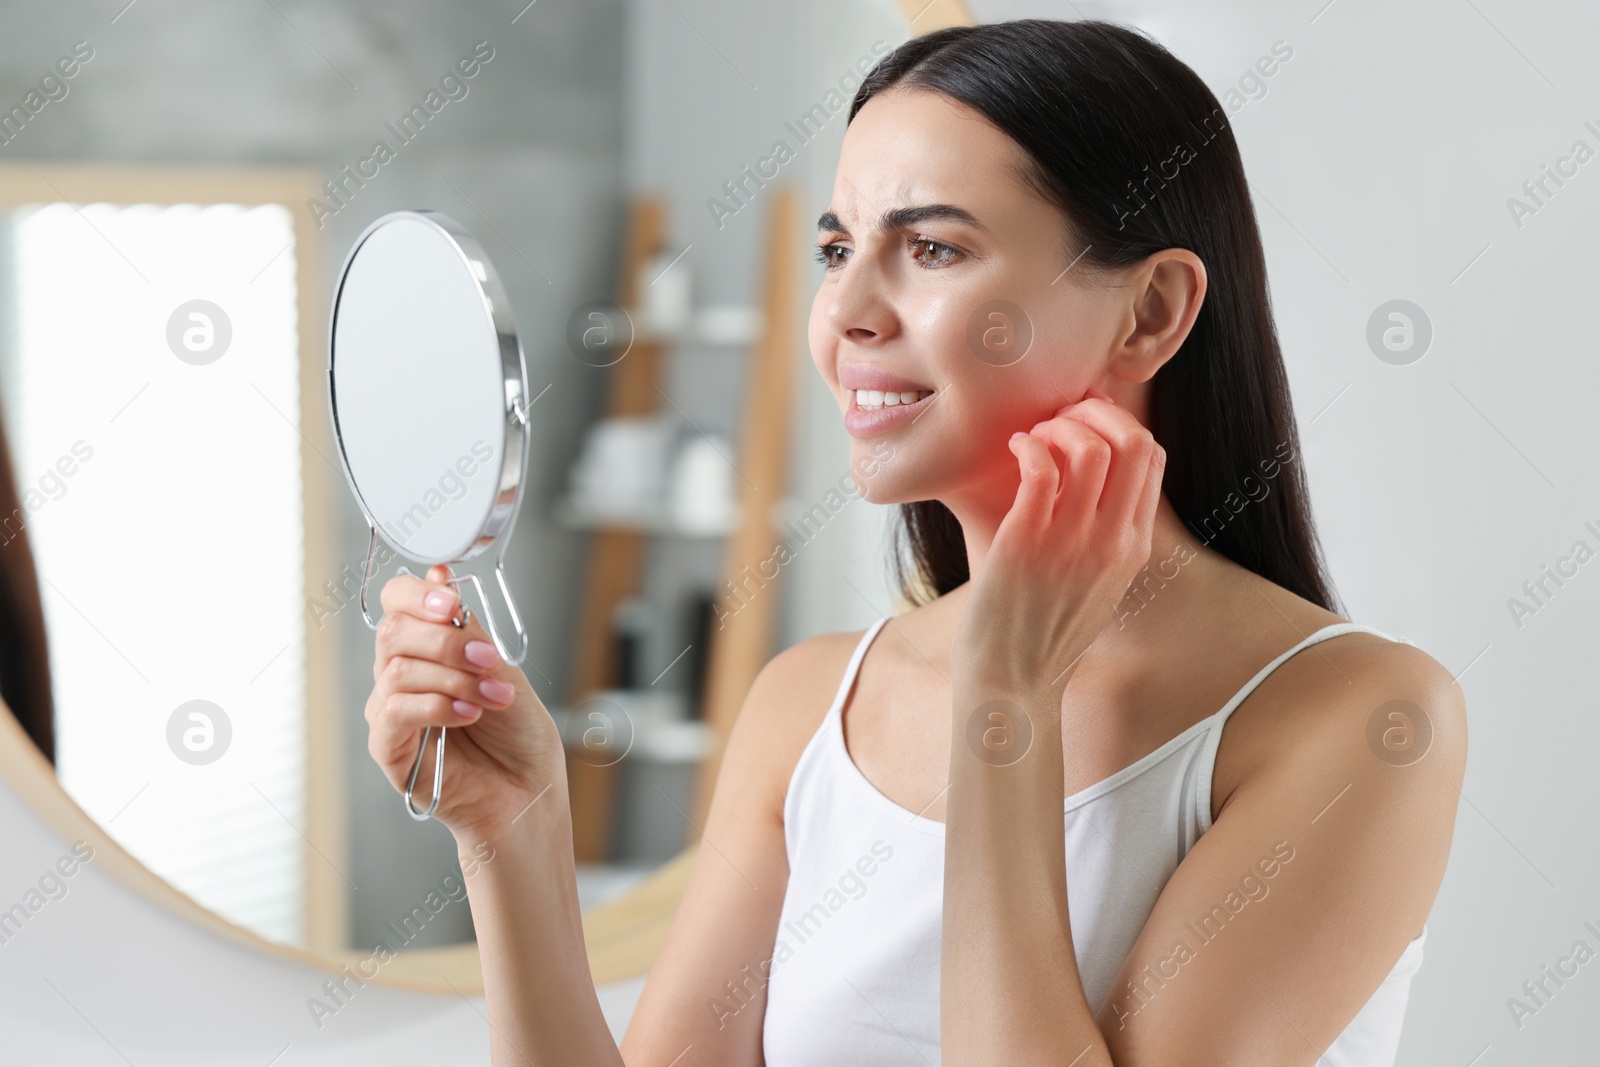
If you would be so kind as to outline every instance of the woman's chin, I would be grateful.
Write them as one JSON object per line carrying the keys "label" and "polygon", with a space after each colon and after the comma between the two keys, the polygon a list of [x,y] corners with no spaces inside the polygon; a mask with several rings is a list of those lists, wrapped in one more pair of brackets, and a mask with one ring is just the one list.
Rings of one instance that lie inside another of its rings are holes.
{"label": "woman's chin", "polygon": [[880,477],[872,480],[858,479],[856,483],[860,499],[865,502],[880,505],[896,505],[928,499],[934,494],[929,488],[910,485]]}
{"label": "woman's chin", "polygon": [[854,450],[851,463],[851,480],[860,499],[874,504],[893,505],[935,498],[949,487],[949,480],[943,465],[916,454],[916,450],[903,447],[897,449],[880,440]]}
{"label": "woman's chin", "polygon": [[[1004,476],[1004,469],[979,468],[983,473],[967,476],[970,456],[946,450],[941,454],[927,455],[925,450],[903,447],[897,450],[881,449],[879,455],[863,450],[852,456],[851,480],[859,499],[873,504],[894,505],[941,499],[957,491],[959,487],[985,483],[997,474]],[[1007,453],[1004,459],[1011,460],[1014,470],[1015,460]]]}

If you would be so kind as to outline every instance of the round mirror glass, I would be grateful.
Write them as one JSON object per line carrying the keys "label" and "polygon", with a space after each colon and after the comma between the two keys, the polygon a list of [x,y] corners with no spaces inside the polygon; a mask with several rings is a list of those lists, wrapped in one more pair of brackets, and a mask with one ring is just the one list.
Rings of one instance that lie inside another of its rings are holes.
{"label": "round mirror glass", "polygon": [[505,300],[486,257],[469,234],[443,216],[430,212],[397,212],[377,220],[356,243],[347,262],[334,306],[330,342],[330,396],[334,424],[349,481],[369,523],[393,549],[421,564],[447,563],[468,558],[485,548],[511,521],[522,464],[521,402],[526,390],[521,355]]}

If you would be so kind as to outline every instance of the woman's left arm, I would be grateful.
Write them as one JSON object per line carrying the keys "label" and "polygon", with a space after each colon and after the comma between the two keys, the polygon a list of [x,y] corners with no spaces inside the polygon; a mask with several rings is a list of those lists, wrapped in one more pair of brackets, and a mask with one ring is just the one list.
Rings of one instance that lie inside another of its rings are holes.
{"label": "woman's left arm", "polygon": [[[1179,863],[1102,1005],[1087,1003],[1072,945],[1064,851],[1061,702],[1073,665],[1104,627],[1138,567],[1147,559],[1163,458],[1146,430],[1125,412],[1101,400],[1087,400],[1012,441],[1023,483],[973,586],[953,653],[953,727],[947,815],[941,986],[941,1051],[954,1064],[1049,1064],[1058,1067],[1169,1067],[1173,1064],[1313,1064],[1374,991],[1425,919],[1443,874],[1464,764],[1465,718],[1459,689],[1440,665],[1408,645],[1382,646],[1347,664],[1335,681],[1274,718],[1285,725],[1262,769],[1237,785],[1215,824]],[[1392,699],[1407,701],[1431,726],[1431,749],[1413,764],[1381,758],[1367,739],[1375,710]]]}

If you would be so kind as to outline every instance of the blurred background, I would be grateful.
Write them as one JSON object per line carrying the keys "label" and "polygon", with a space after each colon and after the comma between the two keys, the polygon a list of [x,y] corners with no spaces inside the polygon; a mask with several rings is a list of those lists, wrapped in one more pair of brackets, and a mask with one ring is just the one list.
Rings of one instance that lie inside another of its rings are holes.
{"label": "blurred background", "polygon": [[[4,524],[27,532],[37,558],[56,694],[59,779],[73,799],[146,865],[204,906],[276,942],[328,951],[373,944],[459,867],[448,832],[410,820],[365,751],[373,641],[357,603],[368,534],[332,452],[324,378],[330,289],[355,237],[385,211],[428,207],[474,231],[507,285],[528,362],[533,465],[506,566],[530,639],[528,677],[568,730],[584,903],[610,900],[693,843],[718,743],[754,670],[776,650],[819,632],[859,628],[900,606],[889,579],[889,512],[837,493],[849,456],[837,409],[806,358],[804,321],[821,269],[809,261],[807,223],[827,206],[848,99],[873,61],[923,26],[923,4],[849,0],[755,7],[700,0],[205,5],[116,1],[0,6],[0,394],[23,511]],[[1600,218],[1600,12],[1577,1],[974,2],[974,18],[1106,18],[1143,27],[1198,71],[1227,107],[1256,198],[1320,533],[1346,616],[1420,645],[1456,673],[1468,696],[1473,745],[1450,870],[1435,906],[1400,1063],[1588,1062],[1600,979],[1572,978],[1534,1017],[1514,1018],[1508,1001],[1600,924],[1595,646],[1600,633],[1600,582],[1582,565],[1600,549],[1600,489],[1589,408],[1600,389],[1592,315]],[[454,902],[416,926],[407,947],[447,946],[473,936],[466,905]],[[599,359],[572,338],[593,327],[622,339],[616,359]]]}

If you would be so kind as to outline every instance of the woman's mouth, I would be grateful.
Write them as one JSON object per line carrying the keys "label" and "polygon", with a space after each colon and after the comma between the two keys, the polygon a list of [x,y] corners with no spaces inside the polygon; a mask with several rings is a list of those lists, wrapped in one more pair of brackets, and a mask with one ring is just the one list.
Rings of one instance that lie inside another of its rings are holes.
{"label": "woman's mouth", "polygon": [[853,405],[863,410],[873,410],[888,407],[911,406],[931,395],[931,391],[918,390],[897,392],[891,391],[858,389],[851,391]]}
{"label": "woman's mouth", "polygon": [[844,414],[845,428],[852,437],[865,438],[876,436],[915,421],[933,402],[936,393],[926,390],[891,391],[859,389],[849,391],[850,403]]}

